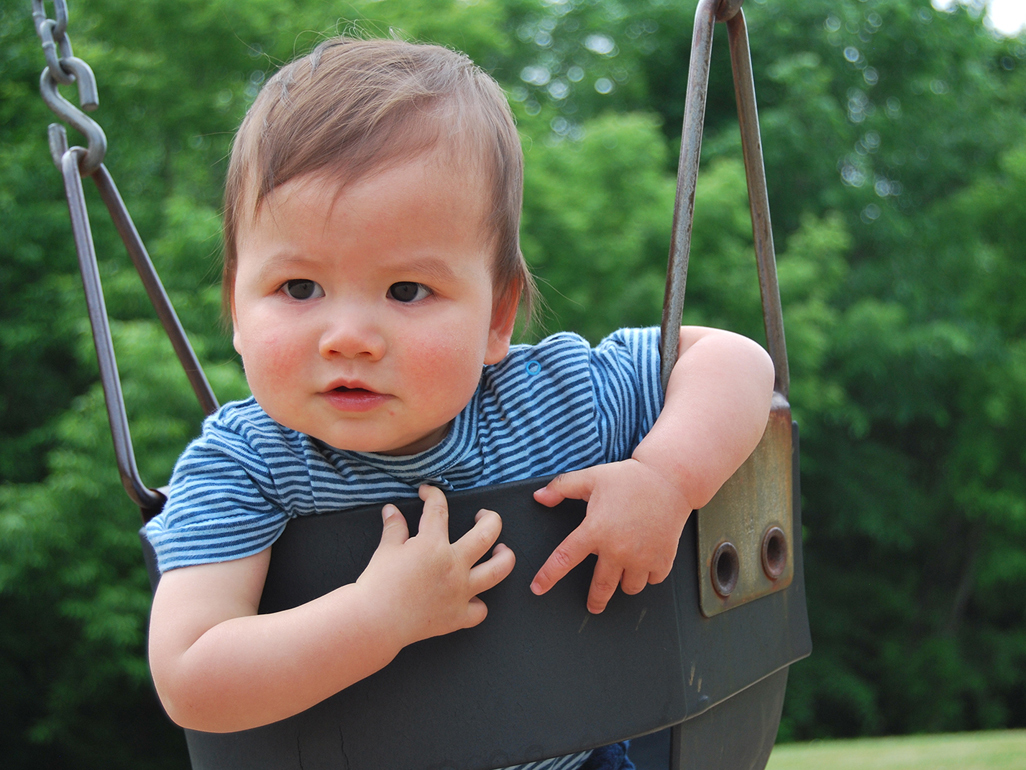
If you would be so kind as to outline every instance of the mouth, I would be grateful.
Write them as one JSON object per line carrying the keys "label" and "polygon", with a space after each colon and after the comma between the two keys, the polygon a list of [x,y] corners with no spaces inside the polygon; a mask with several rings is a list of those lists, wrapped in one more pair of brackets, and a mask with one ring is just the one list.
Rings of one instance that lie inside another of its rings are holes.
{"label": "mouth", "polygon": [[362,412],[374,409],[389,400],[389,396],[373,390],[361,383],[351,382],[347,384],[339,384],[323,392],[326,399],[337,409],[347,412]]}
{"label": "mouth", "polygon": [[378,392],[369,387],[366,383],[358,380],[339,379],[327,385],[325,392],[330,393],[353,393],[357,394],[361,393],[368,394],[379,395]]}

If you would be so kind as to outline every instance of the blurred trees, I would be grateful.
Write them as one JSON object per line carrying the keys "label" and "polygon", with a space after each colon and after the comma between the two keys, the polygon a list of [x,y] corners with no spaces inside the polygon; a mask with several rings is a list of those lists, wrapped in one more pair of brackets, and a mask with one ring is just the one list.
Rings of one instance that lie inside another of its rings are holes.
{"label": "blurred trees", "polygon": [[[795,738],[1026,725],[1026,452],[1026,262],[1026,39],[996,39],[970,11],[935,12],[926,0],[751,0],[747,4],[793,380],[791,400],[802,431],[806,571],[816,653],[793,669],[781,736]],[[595,340],[618,325],[659,322],[694,2],[590,0],[361,0],[343,8],[293,0],[71,1],[68,35],[97,74],[101,105],[95,116],[110,137],[107,160],[221,400],[242,396],[246,386],[219,318],[218,286],[220,187],[232,132],[267,74],[323,37],[349,28],[443,43],[466,51],[507,87],[523,135],[527,165],[523,243],[549,307],[538,331],[574,328]],[[0,688],[9,717],[0,727],[0,744],[13,767],[183,767],[184,744],[162,720],[149,688],[143,652],[148,591],[135,538],[137,519],[115,472],[60,181],[46,150],[45,125],[53,119],[36,91],[43,58],[26,3],[0,7],[0,426]],[[685,318],[763,337],[725,39],[717,32]],[[93,224],[143,479],[158,486],[198,424],[199,412],[92,191]]]}

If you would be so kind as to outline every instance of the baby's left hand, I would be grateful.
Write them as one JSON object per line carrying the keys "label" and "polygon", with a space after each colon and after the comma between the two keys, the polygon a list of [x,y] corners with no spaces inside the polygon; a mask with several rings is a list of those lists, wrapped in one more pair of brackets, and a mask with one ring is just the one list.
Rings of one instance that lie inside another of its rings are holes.
{"label": "baby's left hand", "polygon": [[650,467],[635,459],[597,466],[560,475],[533,495],[539,503],[551,507],[568,498],[585,500],[588,504],[586,518],[553,552],[534,578],[530,588],[535,594],[542,595],[589,555],[595,553],[598,557],[587,602],[588,611],[597,614],[603,611],[619,584],[627,594],[637,594],[647,585],[662,582],[670,572],[683,528],[692,509],[677,485]]}

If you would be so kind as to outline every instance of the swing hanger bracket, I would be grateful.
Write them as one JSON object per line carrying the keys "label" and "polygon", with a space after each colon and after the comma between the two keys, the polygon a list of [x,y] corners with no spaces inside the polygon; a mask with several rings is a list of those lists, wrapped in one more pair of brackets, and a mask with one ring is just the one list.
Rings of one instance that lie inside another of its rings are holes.
{"label": "swing hanger bracket", "polygon": [[[217,410],[218,404],[114,181],[103,163],[107,142],[102,127],[83,113],[97,108],[98,96],[95,77],[89,65],[74,56],[66,32],[68,17],[66,0],[53,0],[56,19],[47,18],[43,0],[32,0],[33,18],[47,61],[40,78],[40,89],[44,100],[54,113],[87,137],[87,147],[69,146],[65,127],[57,123],[50,124],[48,134],[50,154],[63,179],[91,328],[119,473],[127,494],[140,508],[145,521],[160,511],[165,499],[161,491],[148,487],[140,478],[135,457],[100,277],[99,265],[92,235],[82,181],[87,175],[94,182],[199,402],[207,415]],[[77,84],[80,109],[60,95],[58,85]]]}
{"label": "swing hanger bracket", "polygon": [[754,452],[706,506],[696,512],[701,612],[708,618],[788,587],[793,580],[793,531],[797,440],[788,399],[789,374],[753,76],[743,0],[700,0],[697,6],[689,70],[663,320],[661,350],[664,389],[678,356],[679,336],[675,330],[681,322],[693,224],[695,198],[709,77],[714,26],[719,22],[726,23],[746,175],[767,346],[775,368],[774,395],[766,430]]}

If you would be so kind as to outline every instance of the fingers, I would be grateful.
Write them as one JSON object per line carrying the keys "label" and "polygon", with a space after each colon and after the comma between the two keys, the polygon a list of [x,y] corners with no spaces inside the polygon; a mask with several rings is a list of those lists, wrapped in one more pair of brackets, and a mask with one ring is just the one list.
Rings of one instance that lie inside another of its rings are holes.
{"label": "fingers", "polygon": [[502,527],[501,519],[496,512],[482,509],[476,516],[476,523],[469,531],[453,544],[453,548],[468,568],[482,558],[497,541]]}
{"label": "fingers", "polygon": [[578,527],[556,548],[539,570],[532,582],[531,589],[537,596],[545,593],[582,561],[593,551],[589,543]]}
{"label": "fingers", "polygon": [[475,596],[468,603],[466,610],[464,621],[463,628],[471,628],[483,622],[487,615],[487,608],[485,604],[482,600]]}
{"label": "fingers", "polygon": [[[501,518],[496,512],[483,509],[476,514],[474,526],[466,533],[452,544],[453,551],[468,570],[485,556],[496,543],[502,528]],[[417,492],[424,502],[424,507],[419,525],[418,536],[425,534],[431,537],[442,537],[449,543],[448,520],[448,505],[444,494],[440,489],[427,485],[422,485]],[[512,568],[513,553],[503,546],[506,553],[497,563],[495,580],[488,587],[492,586],[501,580]],[[508,563],[508,568],[502,573]]]}
{"label": "fingers", "polygon": [[448,542],[448,505],[444,494],[440,489],[427,485],[420,485],[418,495],[424,502],[423,510],[417,532],[426,533],[438,536],[444,536]]}
{"label": "fingers", "polygon": [[384,506],[382,510],[383,528],[381,539],[381,545],[400,545],[409,539],[409,532],[407,522],[399,510],[392,503]]}
{"label": "fingers", "polygon": [[597,561],[590,588],[587,603],[587,610],[593,614],[599,614],[604,610],[620,583],[623,570],[618,566],[600,557]]}
{"label": "fingers", "polygon": [[483,562],[474,566],[470,571],[470,587],[475,596],[494,587],[509,575],[514,568],[516,559],[513,551],[503,544],[498,544],[493,550],[490,558]]}
{"label": "fingers", "polygon": [[636,571],[632,571],[624,570],[620,580],[620,586],[624,593],[630,595],[634,595],[639,593],[651,582],[658,582],[651,579],[651,573]]}
{"label": "fingers", "polygon": [[477,625],[483,621],[487,615],[487,608],[484,602],[477,595],[494,587],[511,573],[515,565],[515,557],[511,549],[500,543],[493,549],[492,556],[484,562],[473,567],[470,571],[470,589],[474,594],[467,603],[464,614],[464,628],[469,628]]}

